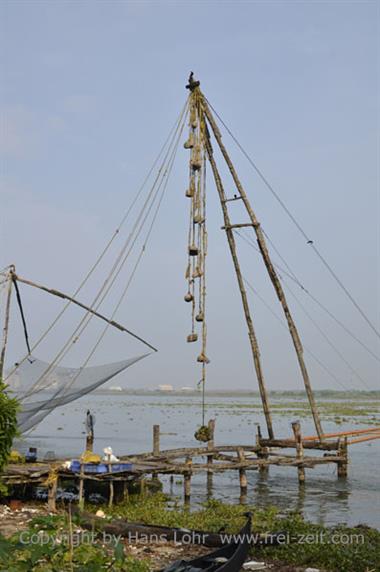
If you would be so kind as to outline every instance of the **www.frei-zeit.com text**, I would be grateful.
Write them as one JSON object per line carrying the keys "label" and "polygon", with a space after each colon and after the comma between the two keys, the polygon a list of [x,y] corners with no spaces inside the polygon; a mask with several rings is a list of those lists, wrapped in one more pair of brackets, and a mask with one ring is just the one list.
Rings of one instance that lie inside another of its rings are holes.
{"label": "www.frei-zeit.com text", "polygon": [[[203,545],[207,544],[208,534],[195,532],[174,531],[174,535],[158,534],[150,534],[130,533],[125,536],[106,533],[98,533],[87,531],[79,531],[71,533],[50,534],[45,531],[34,532],[24,531],[20,533],[19,540],[22,544],[54,545],[65,544],[75,546],[83,544],[88,545],[98,543],[105,545],[115,545],[124,540],[130,543],[139,543],[144,544],[173,542],[179,544],[194,544]],[[221,543],[226,544],[247,541],[251,544],[264,543],[268,545],[307,544],[358,545],[363,545],[365,541],[364,535],[340,532],[331,533],[321,531],[314,534],[297,534],[279,533],[273,534],[269,533],[265,534],[252,533],[247,535],[235,534],[221,534]]]}

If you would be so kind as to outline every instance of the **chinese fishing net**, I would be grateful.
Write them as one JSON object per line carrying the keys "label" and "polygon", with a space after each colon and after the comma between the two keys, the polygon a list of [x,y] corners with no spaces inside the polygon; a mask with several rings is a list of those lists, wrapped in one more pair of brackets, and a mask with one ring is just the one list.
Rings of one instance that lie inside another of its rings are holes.
{"label": "chinese fishing net", "polygon": [[57,407],[64,405],[79,398],[96,389],[149,354],[139,356],[118,362],[97,366],[93,366],[82,368],[73,368],[58,366],[51,367],[49,364],[34,357],[21,363],[12,375],[8,378],[7,382],[9,389],[20,402],[21,407],[18,417],[19,430],[23,433],[31,429],[41,421]]}

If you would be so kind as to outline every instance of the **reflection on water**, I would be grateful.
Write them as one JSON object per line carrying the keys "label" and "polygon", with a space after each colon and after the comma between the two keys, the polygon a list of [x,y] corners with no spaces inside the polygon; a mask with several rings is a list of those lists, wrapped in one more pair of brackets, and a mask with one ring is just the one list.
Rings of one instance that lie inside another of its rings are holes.
{"label": "reflection on water", "polygon": [[[96,417],[95,434],[95,451],[101,454],[104,447],[111,445],[116,455],[152,450],[152,425],[159,424],[166,435],[161,437],[161,448],[171,448],[197,445],[193,435],[200,418],[199,398],[192,396],[173,396],[97,395],[93,394],[65,407],[58,409],[44,420],[24,441],[20,447],[37,446],[41,457],[49,450],[54,450],[58,457],[78,456],[83,450],[85,440],[84,427],[85,412],[89,407]],[[314,522],[328,524],[346,523],[351,525],[361,523],[380,528],[379,463],[380,441],[374,441],[353,445],[350,449],[349,479],[337,479],[335,465],[319,466],[313,469],[306,469],[306,484],[299,487],[296,468],[271,466],[268,475],[255,471],[247,471],[248,489],[246,501],[258,507],[276,506],[282,511],[298,511]],[[264,421],[259,409],[250,407],[258,400],[251,397],[209,397],[208,418],[216,417],[215,444],[254,444],[257,422],[264,428]],[[235,503],[239,502],[240,492],[238,471],[218,473],[211,478],[204,473],[194,476],[192,480],[192,503],[199,504],[212,497]],[[275,431],[280,436],[291,436],[291,418],[280,414],[274,414]],[[163,480],[166,492],[182,497],[182,479],[165,477]],[[311,419],[301,419],[303,434],[314,433]],[[325,431],[343,430],[344,426],[329,422],[324,422]]]}

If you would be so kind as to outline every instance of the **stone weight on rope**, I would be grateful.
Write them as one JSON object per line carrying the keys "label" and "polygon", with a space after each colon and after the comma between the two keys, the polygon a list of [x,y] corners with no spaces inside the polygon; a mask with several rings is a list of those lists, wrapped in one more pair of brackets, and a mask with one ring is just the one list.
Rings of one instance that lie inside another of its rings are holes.
{"label": "stone weight on rope", "polygon": [[188,140],[184,143],[184,148],[187,149],[192,149],[194,146],[194,138],[193,133],[190,133]]}
{"label": "stone weight on rope", "polygon": [[202,363],[209,364],[210,362],[209,358],[203,353],[201,353],[197,358],[197,362]]}
{"label": "stone weight on rope", "polygon": [[187,341],[188,343],[195,342],[198,340],[198,334],[196,333],[192,333],[187,336]]}
{"label": "stone weight on rope", "polygon": [[195,319],[197,322],[203,322],[204,320],[204,316],[203,312],[200,311],[196,316]]}
{"label": "stone weight on rope", "polygon": [[203,274],[202,270],[197,266],[196,267],[192,275],[193,278],[200,278]]}
{"label": "stone weight on rope", "polygon": [[193,129],[195,129],[197,126],[197,117],[196,110],[194,106],[192,106],[190,114],[190,124]]}
{"label": "stone weight on rope", "polygon": [[189,292],[184,296],[184,300],[187,302],[192,302],[194,298],[192,294]]}
{"label": "stone weight on rope", "polygon": [[191,159],[190,163],[193,170],[196,171],[200,170],[202,166],[202,162],[200,157],[194,156],[195,157]]}
{"label": "stone weight on rope", "polygon": [[196,224],[202,224],[205,220],[205,219],[200,213],[196,213],[193,218],[193,222]]}
{"label": "stone weight on rope", "polygon": [[186,196],[189,198],[190,198],[194,197],[195,193],[195,183],[194,178],[193,176],[190,180],[190,184],[189,187],[186,192]]}
{"label": "stone weight on rope", "polygon": [[189,255],[192,256],[197,256],[199,252],[199,251],[198,247],[194,244],[193,244],[189,246]]}

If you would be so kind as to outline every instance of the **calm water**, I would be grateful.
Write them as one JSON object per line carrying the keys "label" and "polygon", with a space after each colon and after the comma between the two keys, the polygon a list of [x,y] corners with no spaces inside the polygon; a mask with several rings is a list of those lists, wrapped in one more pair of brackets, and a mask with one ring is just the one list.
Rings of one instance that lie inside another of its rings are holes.
{"label": "calm water", "polygon": [[[156,395],[109,395],[93,394],[57,410],[50,415],[23,441],[22,448],[37,445],[40,457],[52,449],[57,456],[74,457],[83,451],[85,439],[84,432],[84,421],[86,409],[90,409],[96,416],[95,433],[95,451],[101,454],[105,446],[112,446],[115,454],[119,455],[152,450],[152,424],[160,424],[162,433],[169,433],[161,436],[161,448],[195,446],[194,431],[201,421],[199,398],[194,396]],[[275,505],[283,511],[300,510],[308,520],[329,525],[340,523],[352,525],[361,523],[380,528],[380,475],[379,466],[380,440],[350,446],[349,476],[347,480],[337,480],[335,465],[322,466],[306,471],[306,486],[299,491],[296,468],[281,468],[271,467],[267,477],[260,476],[257,471],[248,472],[248,502],[260,507]],[[249,444],[254,442],[257,422],[265,427],[262,414],[252,406],[260,404],[257,399],[248,396],[232,397],[208,397],[207,419],[216,417],[215,444]],[[238,474],[234,471],[214,476],[213,496],[228,502],[239,502]],[[192,478],[192,502],[199,503],[206,500],[206,474],[201,474]],[[279,412],[274,415],[275,432],[280,436],[291,436],[290,422],[298,417]],[[337,425],[332,421],[324,421],[324,431],[339,431],[352,427],[352,421],[361,421],[357,418],[342,425]],[[301,418],[303,434],[314,434],[311,419]],[[182,486],[176,483],[172,492],[182,496]],[[289,406],[289,399],[276,398],[276,403]],[[170,492],[169,482],[164,480],[164,491]],[[363,425],[357,424],[354,428],[366,426],[364,418]]]}

